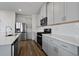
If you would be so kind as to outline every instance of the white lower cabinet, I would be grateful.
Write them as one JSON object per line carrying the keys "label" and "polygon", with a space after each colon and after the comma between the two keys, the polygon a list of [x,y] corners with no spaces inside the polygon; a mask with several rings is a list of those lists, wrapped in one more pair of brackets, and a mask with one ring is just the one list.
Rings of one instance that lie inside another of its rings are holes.
{"label": "white lower cabinet", "polygon": [[57,56],[58,54],[58,48],[54,45],[53,45],[51,41],[50,43],[50,38],[43,36],[43,42],[42,40],[43,45],[42,43],[42,48],[48,56]]}
{"label": "white lower cabinet", "polygon": [[48,51],[47,55],[50,56],[58,56],[58,47],[53,44],[48,44]]}
{"label": "white lower cabinet", "polygon": [[[42,44],[43,42],[42,48],[48,56],[76,56],[78,54],[75,54],[79,51],[74,51],[76,52],[72,53],[74,52],[69,50],[71,49],[67,47],[69,46],[71,47],[73,45],[70,45],[67,46],[65,43],[62,45],[58,44],[63,42],[58,42],[57,39],[51,38],[43,35],[43,38],[42,41],[43,39]],[[71,50],[73,49],[75,49],[75,50],[77,49],[77,47],[75,48],[75,45]]]}
{"label": "white lower cabinet", "polygon": [[12,45],[12,53],[11,51],[13,57],[14,55],[14,45]]}
{"label": "white lower cabinet", "polygon": [[58,51],[59,49],[59,51],[58,55],[61,56],[73,56],[75,55],[70,52],[64,49],[59,47]]}
{"label": "white lower cabinet", "polygon": [[48,44],[48,54],[47,52],[48,56],[73,56],[75,55],[70,52],[66,50],[61,47],[57,46],[59,45],[53,44]]}
{"label": "white lower cabinet", "polygon": [[42,47],[46,54],[48,53],[48,47],[47,38],[43,38],[42,45]]}
{"label": "white lower cabinet", "polygon": [[11,56],[11,45],[0,45],[0,56]]}

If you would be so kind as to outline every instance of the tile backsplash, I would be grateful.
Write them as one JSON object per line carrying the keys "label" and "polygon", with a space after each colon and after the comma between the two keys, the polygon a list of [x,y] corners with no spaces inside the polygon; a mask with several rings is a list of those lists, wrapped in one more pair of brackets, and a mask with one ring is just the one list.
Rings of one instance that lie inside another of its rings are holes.
{"label": "tile backsplash", "polygon": [[79,23],[71,23],[69,24],[65,24],[61,25],[53,26],[52,31],[52,35],[53,33],[57,34],[61,34],[70,36],[74,36],[78,37],[79,35]]}
{"label": "tile backsplash", "polygon": [[79,37],[79,23],[68,23],[70,24],[65,24],[52,26],[39,27],[38,30],[39,31],[43,31],[45,27],[46,28],[51,28],[52,30],[52,34],[58,34],[62,35],[71,36]]}

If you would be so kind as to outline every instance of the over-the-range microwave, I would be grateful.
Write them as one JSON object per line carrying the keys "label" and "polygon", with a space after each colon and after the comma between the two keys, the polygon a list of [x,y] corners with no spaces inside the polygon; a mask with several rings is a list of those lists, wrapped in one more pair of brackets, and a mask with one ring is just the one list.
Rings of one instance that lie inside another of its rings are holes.
{"label": "over-the-range microwave", "polygon": [[40,25],[43,26],[47,26],[47,17],[46,17],[42,19],[41,18]]}

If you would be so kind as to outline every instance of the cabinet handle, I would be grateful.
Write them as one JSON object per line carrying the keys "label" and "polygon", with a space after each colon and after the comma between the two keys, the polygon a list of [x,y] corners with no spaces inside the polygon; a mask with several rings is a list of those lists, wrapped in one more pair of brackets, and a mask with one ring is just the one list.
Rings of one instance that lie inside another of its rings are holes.
{"label": "cabinet handle", "polygon": [[68,47],[64,45],[63,45],[62,46],[66,48]]}

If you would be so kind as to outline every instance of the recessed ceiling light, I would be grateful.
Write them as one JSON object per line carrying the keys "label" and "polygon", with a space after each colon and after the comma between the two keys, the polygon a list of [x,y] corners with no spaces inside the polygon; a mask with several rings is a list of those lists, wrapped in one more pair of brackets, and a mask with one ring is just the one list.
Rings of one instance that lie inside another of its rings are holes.
{"label": "recessed ceiling light", "polygon": [[18,11],[22,11],[22,9],[18,9]]}

